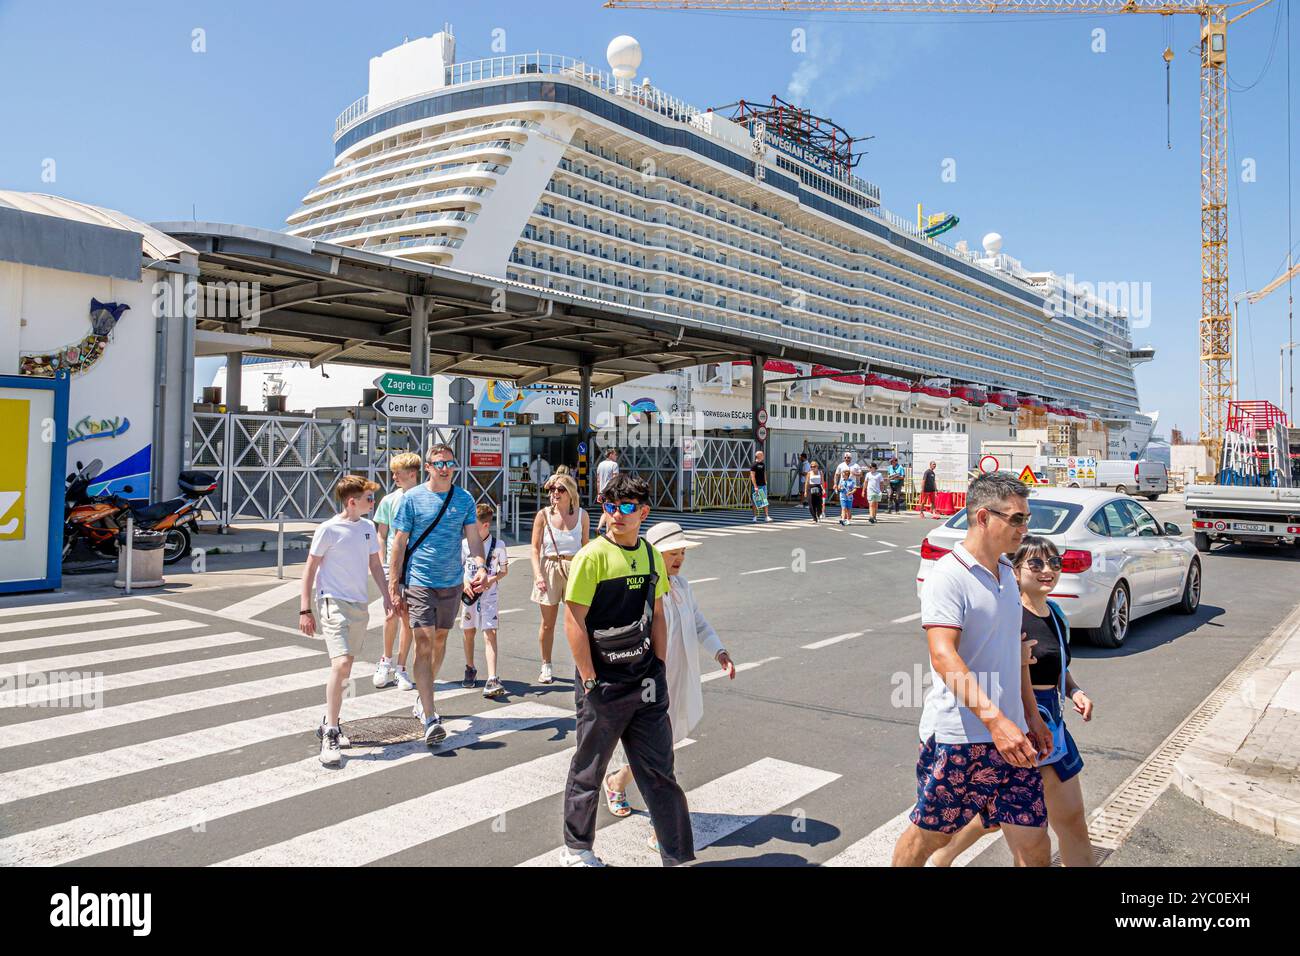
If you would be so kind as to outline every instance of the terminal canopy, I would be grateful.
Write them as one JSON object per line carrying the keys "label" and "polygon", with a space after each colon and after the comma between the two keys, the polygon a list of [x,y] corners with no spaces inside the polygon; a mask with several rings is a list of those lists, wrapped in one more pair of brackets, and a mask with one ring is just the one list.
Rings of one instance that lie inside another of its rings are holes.
{"label": "terminal canopy", "polygon": [[[198,330],[241,345],[230,350],[279,358],[408,369],[419,374],[450,373],[515,381],[522,386],[543,381],[579,385],[582,367],[591,368],[591,386],[602,389],[646,375],[709,363],[749,360],[758,355],[843,369],[860,368],[865,358],[849,351],[804,344],[780,336],[553,291],[510,280],[396,258],[245,226],[192,222],[166,222],[156,227],[197,251],[201,285]],[[420,337],[427,339],[427,352],[421,356]]]}

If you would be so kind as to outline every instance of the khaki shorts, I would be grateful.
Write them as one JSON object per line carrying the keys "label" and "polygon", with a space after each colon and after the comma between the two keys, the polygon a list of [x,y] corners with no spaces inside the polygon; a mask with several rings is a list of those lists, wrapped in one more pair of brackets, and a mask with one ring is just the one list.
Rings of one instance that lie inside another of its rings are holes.
{"label": "khaki shorts", "polygon": [[529,599],[534,603],[546,606],[554,606],[563,602],[567,581],[566,574],[571,566],[571,556],[560,559],[555,556],[544,556],[542,560],[541,572],[546,585],[546,593],[540,592],[535,582]]}
{"label": "khaki shorts", "polygon": [[369,621],[368,603],[346,601],[331,597],[322,597],[317,600],[318,629],[325,642],[330,659],[346,656],[357,657],[360,653]]}
{"label": "khaki shorts", "polygon": [[436,588],[417,586],[409,586],[405,588],[404,596],[409,610],[409,620],[411,628],[430,628],[446,630],[451,628],[456,622],[461,607],[460,598],[463,588],[460,584],[444,588]]}

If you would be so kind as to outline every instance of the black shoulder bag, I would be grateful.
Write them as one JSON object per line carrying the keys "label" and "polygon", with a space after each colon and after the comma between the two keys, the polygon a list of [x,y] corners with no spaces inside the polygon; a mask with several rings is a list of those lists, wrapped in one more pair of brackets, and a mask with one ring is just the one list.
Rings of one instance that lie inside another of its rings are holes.
{"label": "black shoulder bag", "polygon": [[456,489],[454,485],[445,497],[440,509],[431,523],[405,552],[401,572],[401,579],[404,587],[406,584],[410,561],[413,554],[421,545],[442,519],[452,500]]}
{"label": "black shoulder bag", "polygon": [[645,580],[646,600],[640,619],[632,624],[591,630],[591,639],[601,663],[610,666],[626,666],[640,664],[652,650],[652,631],[653,613],[658,576],[654,569],[653,555],[647,542],[642,538],[650,568]]}

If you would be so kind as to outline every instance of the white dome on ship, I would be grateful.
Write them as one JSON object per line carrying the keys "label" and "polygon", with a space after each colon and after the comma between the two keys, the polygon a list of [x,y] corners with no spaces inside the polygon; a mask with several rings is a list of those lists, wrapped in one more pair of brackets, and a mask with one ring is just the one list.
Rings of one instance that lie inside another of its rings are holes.
{"label": "white dome on ship", "polygon": [[615,77],[624,80],[633,79],[642,61],[642,51],[639,42],[633,37],[626,35],[620,35],[611,40],[606,51],[607,60]]}
{"label": "white dome on ship", "polygon": [[1003,237],[999,234],[995,232],[990,232],[983,237],[982,244],[984,251],[989,255],[996,255],[1001,252],[1003,241]]}

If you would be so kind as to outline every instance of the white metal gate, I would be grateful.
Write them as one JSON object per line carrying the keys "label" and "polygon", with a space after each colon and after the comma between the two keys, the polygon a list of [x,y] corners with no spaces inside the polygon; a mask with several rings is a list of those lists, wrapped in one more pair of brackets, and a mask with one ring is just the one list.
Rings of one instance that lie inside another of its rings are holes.
{"label": "white metal gate", "polygon": [[711,508],[750,508],[752,486],[748,475],[755,446],[750,438],[698,437],[692,439],[694,455],[691,468],[684,473],[688,508],[696,511]]}
{"label": "white metal gate", "polygon": [[457,480],[478,502],[489,501],[500,507],[505,499],[505,454],[500,466],[469,467],[469,430],[462,426],[383,418],[371,421],[267,415],[197,412],[192,416],[191,467],[217,473],[219,487],[209,499],[222,525],[273,520],[281,516],[288,520],[322,521],[337,512],[332,488],[345,474],[361,474],[378,483],[387,493],[393,485],[388,461],[397,453],[411,451],[423,456],[432,445],[449,444],[460,466]]}

